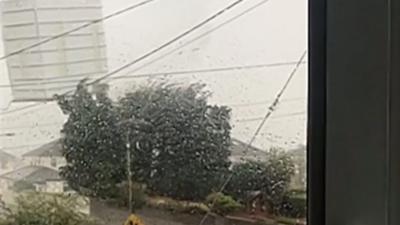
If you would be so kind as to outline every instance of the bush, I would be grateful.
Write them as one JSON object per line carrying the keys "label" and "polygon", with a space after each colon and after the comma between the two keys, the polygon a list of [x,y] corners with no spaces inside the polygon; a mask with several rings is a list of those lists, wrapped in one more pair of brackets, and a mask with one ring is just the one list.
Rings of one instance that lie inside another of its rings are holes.
{"label": "bush", "polygon": [[[128,183],[123,183],[111,194],[111,198],[107,200],[108,203],[119,207],[128,207],[128,202],[129,194],[128,190],[129,188],[127,184]],[[139,184],[134,184],[132,188],[133,198],[133,209],[139,209],[145,206],[147,198],[146,192],[146,188],[143,185]]]}
{"label": "bush", "polygon": [[187,201],[181,201],[166,197],[150,197],[152,198],[148,198],[147,204],[148,206],[153,208],[160,209],[177,213],[202,214],[207,213],[209,209],[208,208],[204,203],[195,202]]}
{"label": "bush", "polygon": [[249,199],[249,193],[256,191],[260,191],[262,194],[262,200],[265,206],[267,206],[269,212],[277,214],[281,205],[285,194],[289,186],[292,177],[294,173],[294,164],[290,155],[282,150],[276,149],[271,149],[267,155],[265,161],[248,161],[242,162],[233,166],[232,171],[233,176],[226,189],[226,193],[232,196],[237,200],[243,203],[247,202]]}
{"label": "bush", "polygon": [[0,225],[42,225],[46,224],[57,225],[95,225],[94,221],[90,220],[87,216],[79,212],[77,205],[78,201],[75,201],[73,197],[58,195],[46,195],[35,193],[21,195],[17,200],[17,207],[5,219],[1,221]]}
{"label": "bush", "polygon": [[220,193],[213,193],[206,197],[206,202],[211,208],[212,206],[212,211],[216,213],[221,215],[225,215],[239,210],[243,208],[243,206],[232,198],[232,197],[219,192]]}
{"label": "bush", "polygon": [[279,212],[281,215],[293,218],[302,218],[306,217],[307,209],[307,199],[305,194],[303,192],[303,194],[296,192],[291,192],[287,194],[286,194],[284,198],[283,202],[279,210]]}
{"label": "bush", "polygon": [[246,161],[233,166],[232,171],[233,176],[226,188],[226,193],[238,200],[242,202],[246,202],[247,195],[248,191],[261,190],[263,186],[266,186],[268,182],[265,176],[267,168],[266,164],[263,162],[250,161]]}

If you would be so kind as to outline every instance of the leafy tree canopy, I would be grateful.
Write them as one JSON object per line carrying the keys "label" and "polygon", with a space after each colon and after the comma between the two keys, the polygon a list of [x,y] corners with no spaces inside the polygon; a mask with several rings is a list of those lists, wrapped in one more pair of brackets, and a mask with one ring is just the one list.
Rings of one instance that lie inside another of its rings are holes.
{"label": "leafy tree canopy", "polygon": [[119,102],[119,109],[122,119],[132,119],[146,124],[145,128],[127,123],[125,129],[130,126],[133,151],[133,166],[136,179],[149,185],[152,190],[160,194],[183,199],[204,199],[220,182],[221,175],[227,171],[230,165],[229,158],[230,133],[231,129],[230,122],[230,109],[224,106],[215,106],[208,103],[209,92],[204,91],[205,86],[201,84],[195,84],[187,86],[172,85],[163,83],[143,87],[127,94]]}
{"label": "leafy tree canopy", "polygon": [[63,155],[67,161],[67,165],[61,169],[61,174],[68,182],[71,187],[76,190],[90,196],[107,197],[115,188],[116,184],[120,183],[125,177],[126,171],[123,161],[125,158],[124,144],[121,131],[118,128],[118,115],[114,109],[112,102],[103,91],[95,94],[89,92],[83,80],[78,86],[76,92],[71,96],[58,96],[58,104],[65,114],[69,116],[61,132],[63,136],[62,142],[63,150]]}

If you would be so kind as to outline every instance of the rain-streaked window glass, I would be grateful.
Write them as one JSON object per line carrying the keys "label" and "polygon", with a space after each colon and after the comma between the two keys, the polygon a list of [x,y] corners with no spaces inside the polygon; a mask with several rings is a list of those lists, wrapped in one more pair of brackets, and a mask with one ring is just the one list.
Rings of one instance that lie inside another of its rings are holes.
{"label": "rain-streaked window glass", "polygon": [[307,66],[307,0],[270,0],[2,0],[1,4],[0,75],[0,225],[105,225],[138,224],[155,225],[284,224],[306,224],[306,146]]}

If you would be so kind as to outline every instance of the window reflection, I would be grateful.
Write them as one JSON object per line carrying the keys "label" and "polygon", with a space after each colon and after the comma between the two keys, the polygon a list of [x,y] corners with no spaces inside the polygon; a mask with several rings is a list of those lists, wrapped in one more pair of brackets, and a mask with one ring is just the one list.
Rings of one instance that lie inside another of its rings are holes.
{"label": "window reflection", "polygon": [[306,145],[305,140],[307,77],[306,55],[307,29],[306,1],[264,0],[179,1],[71,0],[8,0],[2,2],[2,41],[0,45],[1,90],[0,135],[0,224],[76,224],[236,224],[240,221],[250,224],[263,222],[267,223],[306,224]]}

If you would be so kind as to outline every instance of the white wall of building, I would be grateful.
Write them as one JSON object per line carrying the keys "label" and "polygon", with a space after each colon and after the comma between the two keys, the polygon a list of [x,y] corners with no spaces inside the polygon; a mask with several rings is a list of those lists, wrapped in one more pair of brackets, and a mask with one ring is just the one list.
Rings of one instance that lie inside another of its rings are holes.
{"label": "white wall of building", "polygon": [[59,168],[66,165],[66,163],[67,163],[65,158],[63,157],[42,157],[34,156],[30,156],[28,157],[24,157],[24,160],[25,164],[35,166],[41,166],[50,168],[58,170],[61,169]]}

